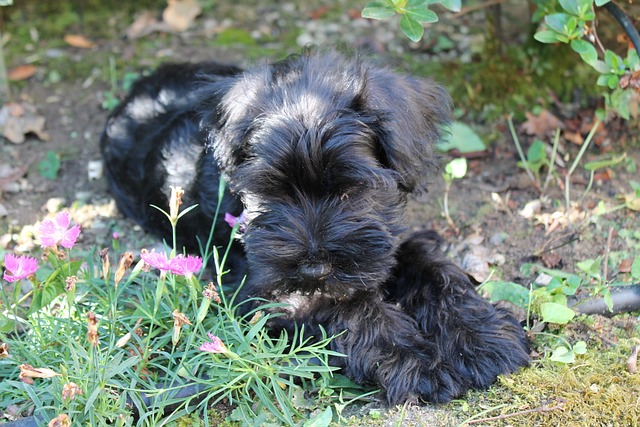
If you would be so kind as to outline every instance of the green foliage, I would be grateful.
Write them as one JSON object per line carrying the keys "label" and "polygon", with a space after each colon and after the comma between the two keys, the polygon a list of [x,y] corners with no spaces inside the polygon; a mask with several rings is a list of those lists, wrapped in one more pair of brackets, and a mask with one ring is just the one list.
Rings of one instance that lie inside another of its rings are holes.
{"label": "green foliage", "polygon": [[[535,333],[547,336],[562,343],[555,345],[549,357],[552,361],[564,363],[574,363],[577,355],[584,355],[587,351],[585,342],[579,341],[572,345],[562,336],[561,325],[566,325],[574,321],[576,313],[570,306],[569,297],[575,296],[580,291],[581,298],[592,297],[601,297],[610,310],[614,309],[609,287],[623,283],[607,283],[601,273],[603,267],[601,258],[582,260],[576,264],[578,274],[568,273],[561,270],[550,269],[534,264],[524,264],[521,268],[521,273],[525,276],[536,274],[541,283],[534,282],[530,289],[518,283],[498,281],[489,281],[481,285],[479,290],[488,295],[492,302],[503,300],[508,301],[526,310],[528,314],[528,321],[529,329]],[[634,282],[640,279],[640,256],[635,256],[628,277],[630,281]],[[548,323],[555,325],[556,334],[540,332],[540,325]]]}
{"label": "green foliage", "polygon": [[[606,108],[628,120],[631,116],[630,106],[633,89],[628,80],[637,78],[632,76],[633,72],[640,70],[638,54],[634,49],[630,49],[624,59],[610,49],[602,47],[600,54],[595,44],[596,36],[585,40],[587,34],[595,34],[597,17],[594,6],[604,5],[610,0],[535,0],[536,9],[532,17],[534,23],[541,22],[541,27],[534,35],[534,39],[542,43],[548,44],[565,43],[587,64],[599,73],[596,84],[608,88],[604,95]],[[428,8],[432,4],[439,3],[448,10],[459,11],[462,4],[457,0],[448,1],[410,0],[377,0],[366,5],[362,12],[363,17],[373,19],[388,19],[400,15],[400,28],[403,34],[416,43],[425,35],[422,23],[437,22],[438,16]],[[509,72],[498,72],[494,71],[481,80],[482,86],[489,85],[495,80],[495,76],[510,76]],[[501,90],[491,99],[497,99],[504,96],[505,91]],[[547,73],[561,75],[555,67]],[[603,120],[605,111],[598,111],[599,117]],[[520,75],[523,67],[519,67],[515,75]],[[513,89],[516,85],[510,84],[508,88]],[[496,67],[489,59],[490,66]],[[467,84],[467,90],[473,87]]]}
{"label": "green foliage", "polygon": [[545,143],[538,139],[535,139],[529,147],[524,161],[519,161],[517,166],[530,170],[535,177],[537,183],[540,181],[540,171],[543,166],[549,166],[549,160],[546,151],[546,147]]}
{"label": "green foliage", "polygon": [[467,170],[467,162],[465,158],[455,158],[445,165],[445,169],[443,175],[445,182],[451,183],[455,179],[459,179],[463,178],[466,174]]}
{"label": "green foliage", "polygon": [[446,0],[442,1],[424,0],[378,0],[367,4],[361,13],[362,17],[372,19],[388,19],[396,15],[400,15],[400,28],[404,35],[414,42],[421,40],[424,34],[423,23],[433,23],[438,21],[438,15],[428,8],[433,4],[439,4],[449,10],[456,12],[460,10],[461,6],[461,0]]}
{"label": "green foliage", "polygon": [[610,49],[601,48],[600,56],[593,42],[584,39],[585,35],[593,33],[596,27],[595,23],[596,19],[594,4],[598,6],[608,1],[580,0],[559,0],[562,11],[544,15],[542,29],[535,33],[534,38],[541,43],[566,43],[579,55],[583,62],[589,65],[600,74],[596,81],[597,85],[606,87],[613,92],[605,94],[607,108],[618,113],[622,118],[630,119],[629,105],[632,88],[620,87],[620,79],[640,69],[640,63],[637,52],[633,49],[629,49],[624,59]]}
{"label": "green foliage", "polygon": [[454,149],[462,153],[480,152],[486,150],[486,147],[483,141],[471,127],[459,121],[454,121],[451,126],[449,137],[438,143],[437,148],[441,151],[446,152]]}
{"label": "green foliage", "polygon": [[[185,276],[170,272],[144,272],[142,259],[133,268],[111,265],[107,250],[98,255],[94,250],[80,258],[70,253],[48,250],[48,265],[42,266],[33,280],[34,288],[24,297],[18,281],[10,294],[4,286],[0,292],[0,341],[9,345],[11,358],[0,358],[0,405],[28,408],[48,420],[60,414],[68,415],[72,425],[133,425],[133,407],[140,417],[136,425],[149,426],[170,423],[198,411],[202,425],[210,425],[205,413],[210,406],[218,404],[232,405],[231,419],[246,425],[290,425],[327,426],[349,404],[365,393],[363,389],[340,375],[334,375],[328,359],[343,357],[327,347],[332,338],[323,333],[312,337],[305,329],[273,336],[266,326],[287,305],[281,304],[264,305],[243,316],[238,315],[234,295],[222,291],[227,247],[212,247],[218,282],[203,286],[195,275]],[[52,372],[51,378],[36,377],[32,383],[18,380],[26,365]],[[173,210],[168,216],[173,227],[190,208],[181,211]],[[224,350],[214,351],[204,345],[216,336]],[[176,395],[187,387],[196,387],[185,399]],[[71,384],[82,391],[69,398]],[[70,277],[78,277],[73,286],[69,286]],[[181,314],[187,321],[176,326]],[[167,248],[174,257],[177,248]]]}
{"label": "green foliage", "polygon": [[43,159],[38,163],[37,167],[38,171],[42,177],[48,180],[55,180],[58,175],[60,167],[60,160],[58,154],[54,151],[48,149]]}
{"label": "green foliage", "polygon": [[571,364],[575,363],[576,359],[576,355],[582,355],[586,354],[587,350],[587,346],[586,342],[582,341],[578,341],[572,346],[566,342],[566,345],[560,345],[555,348],[549,359],[553,361],[562,363],[567,364]]}

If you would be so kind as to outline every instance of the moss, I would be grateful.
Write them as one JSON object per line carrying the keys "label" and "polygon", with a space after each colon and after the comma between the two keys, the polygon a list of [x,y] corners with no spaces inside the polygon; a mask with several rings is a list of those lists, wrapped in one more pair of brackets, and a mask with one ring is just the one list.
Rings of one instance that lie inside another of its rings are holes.
{"label": "moss", "polygon": [[574,101],[575,93],[580,93],[582,99],[588,100],[600,96],[596,85],[597,73],[584,63],[567,45],[531,45],[523,47],[517,46],[506,46],[502,55],[483,53],[470,63],[425,61],[420,63],[413,55],[407,54],[403,59],[414,74],[429,76],[446,85],[458,105],[463,106],[466,113],[477,118],[491,120],[509,114],[514,114],[518,120],[535,105],[548,104],[551,100],[547,93],[553,93],[562,101]]}
{"label": "moss", "polygon": [[626,363],[632,343],[630,340],[621,340],[617,346],[608,348],[593,347],[584,355],[579,357],[575,365],[566,365],[543,360],[515,375],[500,378],[497,384],[487,392],[471,392],[467,401],[473,413],[467,420],[478,418],[504,417],[491,422],[491,426],[522,425],[565,425],[598,426],[615,425],[636,426],[640,425],[640,406],[637,401],[640,394],[640,375],[627,372]]}

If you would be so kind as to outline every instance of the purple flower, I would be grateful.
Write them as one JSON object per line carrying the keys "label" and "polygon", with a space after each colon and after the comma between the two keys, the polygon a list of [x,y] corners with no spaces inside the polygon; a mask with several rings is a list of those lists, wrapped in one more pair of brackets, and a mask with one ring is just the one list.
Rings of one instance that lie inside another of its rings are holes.
{"label": "purple flower", "polygon": [[167,271],[171,270],[170,262],[167,257],[165,253],[161,253],[153,251],[151,252],[141,252],[140,257],[143,261],[153,267],[161,270],[162,271]]}
{"label": "purple flower", "polygon": [[25,256],[18,257],[12,254],[6,254],[4,262],[5,262],[5,271],[3,277],[7,282],[13,282],[27,277],[34,273],[38,268],[38,263],[36,258]]}
{"label": "purple flower", "polygon": [[239,230],[243,232],[246,224],[246,210],[245,210],[237,217],[227,212],[224,217],[225,223],[226,221],[228,225],[233,228],[236,224],[239,224]]}
{"label": "purple flower", "polygon": [[119,236],[120,237],[118,232],[116,231],[114,231],[112,235],[112,239],[115,240],[119,240]]}
{"label": "purple flower", "polygon": [[220,338],[208,332],[208,336],[213,341],[209,342],[205,342],[201,347],[200,345],[199,350],[211,353],[227,353],[227,349],[225,345]]}
{"label": "purple flower", "polygon": [[200,257],[188,255],[186,256],[182,255],[178,255],[169,261],[170,269],[172,273],[190,278],[192,274],[197,272],[201,269],[202,265],[202,260]]}
{"label": "purple flower", "polygon": [[67,249],[71,249],[75,244],[80,232],[80,228],[77,224],[69,229],[70,221],[70,215],[68,211],[64,211],[57,213],[53,220],[47,219],[41,222],[37,229],[40,234],[40,239],[43,247],[54,247],[59,244]]}

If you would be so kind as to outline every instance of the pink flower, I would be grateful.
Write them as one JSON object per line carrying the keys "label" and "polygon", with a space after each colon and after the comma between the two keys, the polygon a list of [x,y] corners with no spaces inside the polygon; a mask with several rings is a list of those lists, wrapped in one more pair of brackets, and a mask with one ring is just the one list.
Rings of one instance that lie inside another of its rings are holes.
{"label": "pink flower", "polygon": [[170,269],[172,273],[190,278],[192,274],[197,272],[201,269],[202,265],[202,260],[200,257],[188,255],[186,257],[183,255],[178,255],[169,261]]}
{"label": "pink flower", "polygon": [[3,276],[5,281],[12,282],[28,277],[36,271],[38,267],[37,259],[29,256],[22,256],[18,257],[12,254],[6,254],[4,262],[6,269]]}
{"label": "pink flower", "polygon": [[209,342],[205,342],[201,347],[200,345],[199,350],[211,353],[227,353],[228,351],[225,345],[220,338],[208,332],[208,336],[213,341]]}
{"label": "pink flower", "polygon": [[37,228],[40,234],[40,239],[43,247],[54,247],[58,244],[70,250],[75,244],[80,232],[80,228],[77,224],[69,229],[70,221],[70,215],[68,211],[63,211],[56,214],[53,220],[47,219],[42,221]]}
{"label": "pink flower", "polygon": [[202,266],[202,260],[200,257],[188,255],[187,256],[179,255],[170,259],[163,253],[153,251],[151,252],[142,252],[140,255],[141,259],[149,265],[162,271],[169,271],[174,274],[181,275],[190,278],[192,275],[200,270]]}
{"label": "pink flower", "polygon": [[246,226],[246,211],[244,211],[237,217],[227,212],[225,215],[224,219],[230,227],[234,228],[233,227],[237,224],[239,224],[239,231],[243,231]]}
{"label": "pink flower", "polygon": [[153,267],[161,270],[162,271],[167,271],[171,270],[171,265],[165,253],[161,253],[153,251],[151,252],[142,252],[139,257],[146,263]]}

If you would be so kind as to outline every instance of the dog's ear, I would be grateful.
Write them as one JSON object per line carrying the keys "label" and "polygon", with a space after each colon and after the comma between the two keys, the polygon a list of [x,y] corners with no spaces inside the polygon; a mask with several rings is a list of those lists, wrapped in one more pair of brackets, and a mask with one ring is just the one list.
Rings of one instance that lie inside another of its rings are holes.
{"label": "dog's ear", "polygon": [[257,101],[259,89],[252,80],[247,79],[242,75],[217,81],[202,89],[203,100],[200,104],[202,115],[202,128],[206,133],[208,141],[208,149],[212,150],[215,158],[224,174],[228,177],[232,176],[235,170],[246,159],[245,146],[245,141],[249,137],[256,118],[259,114]]}
{"label": "dog's ear", "polygon": [[429,80],[396,73],[386,69],[371,67],[363,70],[363,82],[362,91],[356,102],[376,118],[373,130],[379,138],[381,162],[398,173],[400,186],[407,192],[419,192],[425,189],[430,175],[438,168],[434,151],[434,146],[441,138],[451,120],[452,102],[448,92],[441,86]]}

